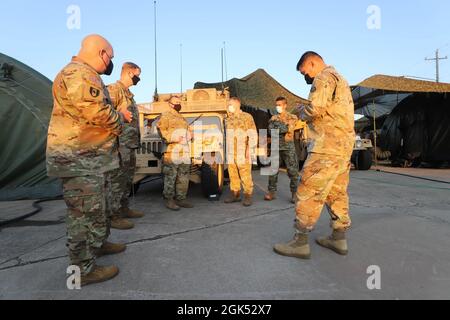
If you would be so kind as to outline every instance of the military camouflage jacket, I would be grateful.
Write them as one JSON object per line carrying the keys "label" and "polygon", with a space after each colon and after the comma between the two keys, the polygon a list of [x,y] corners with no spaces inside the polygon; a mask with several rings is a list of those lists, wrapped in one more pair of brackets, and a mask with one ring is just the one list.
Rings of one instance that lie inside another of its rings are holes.
{"label": "military camouflage jacket", "polygon": [[[288,112],[285,112],[280,115],[273,116],[269,122],[269,131],[274,130],[279,130],[280,135],[279,136],[279,150],[295,150],[294,138],[295,130],[298,121],[298,117]],[[273,139],[277,137],[272,137]]]}
{"label": "military camouflage jacket", "polygon": [[47,170],[49,176],[62,177],[71,177],[92,175],[110,171],[119,167],[118,145],[117,141],[122,129],[122,122],[121,117],[113,108],[106,88],[99,74],[91,67],[76,57],[57,75],[53,85],[54,106],[48,132],[47,153]]}
{"label": "military camouflage jacket", "polygon": [[116,110],[128,109],[133,115],[133,119],[131,123],[125,123],[122,133],[119,140],[120,144],[130,149],[135,149],[139,148],[140,142],[139,117],[139,113],[138,108],[134,99],[134,96],[129,89],[125,88],[125,86],[119,81],[115,83],[108,86],[109,95],[110,95],[113,105]]}
{"label": "military camouflage jacket", "polygon": [[[158,130],[161,136],[168,146],[164,156],[165,162],[172,162],[176,159],[171,158],[177,156],[182,157],[191,156],[179,151],[186,150],[186,153],[189,149],[189,125],[185,118],[178,112],[170,107],[170,110],[162,114],[157,124]],[[186,141],[180,143],[179,140],[180,137],[185,137]]]}
{"label": "military camouflage jacket", "polygon": [[[254,153],[258,143],[258,134],[256,126],[253,117],[248,113],[247,113],[240,110],[234,113],[229,113],[226,119],[226,134],[227,138],[228,152],[230,152],[230,144],[234,144],[234,154],[237,155],[241,154],[245,154],[250,151],[250,152]],[[234,138],[234,141],[230,140]],[[251,154],[253,156],[255,155]]]}
{"label": "military camouflage jacket", "polygon": [[355,137],[354,126],[354,105],[350,88],[346,80],[332,67],[328,65],[315,79],[309,97],[310,105],[301,107],[301,118],[307,122],[309,126],[309,143],[308,152],[313,153],[335,155],[347,157],[351,155],[353,149]]}

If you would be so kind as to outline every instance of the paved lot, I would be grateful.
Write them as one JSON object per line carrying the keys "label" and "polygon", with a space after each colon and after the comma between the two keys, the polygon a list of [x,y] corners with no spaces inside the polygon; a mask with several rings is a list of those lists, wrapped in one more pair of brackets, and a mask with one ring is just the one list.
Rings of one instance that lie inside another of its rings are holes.
{"label": "paved lot", "polygon": [[[74,292],[66,289],[65,273],[68,262],[65,245],[64,205],[62,201],[43,204],[44,211],[30,220],[0,230],[0,299],[422,299],[450,299],[450,185],[389,174],[372,171],[368,172],[352,172],[351,188],[351,207],[354,227],[349,235],[350,255],[344,258],[312,244],[313,260],[305,261],[280,257],[273,253],[271,245],[292,238],[293,207],[288,201],[288,178],[283,174],[280,180],[282,187],[279,199],[271,203],[261,201],[267,179],[254,172],[258,186],[255,206],[247,210],[238,204],[227,206],[220,202],[209,202],[201,196],[199,188],[194,187],[190,194],[196,203],[196,208],[178,213],[167,212],[163,207],[160,195],[161,182],[155,182],[144,187],[134,200],[135,207],[148,213],[145,218],[137,221],[137,228],[127,232],[113,232],[112,240],[129,243],[128,249],[124,254],[100,259],[99,264],[117,264],[122,272],[115,280]],[[11,216],[30,210],[30,202],[0,203],[0,218]],[[381,268],[381,290],[370,291],[367,287],[367,268],[374,264]],[[325,211],[314,236],[328,233],[328,216]],[[449,171],[442,170],[443,175],[448,175]]]}

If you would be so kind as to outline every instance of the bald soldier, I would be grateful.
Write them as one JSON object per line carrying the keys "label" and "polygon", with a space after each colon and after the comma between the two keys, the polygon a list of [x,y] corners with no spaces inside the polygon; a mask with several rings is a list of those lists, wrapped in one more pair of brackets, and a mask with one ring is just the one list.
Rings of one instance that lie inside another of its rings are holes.
{"label": "bald soldier", "polygon": [[144,213],[129,208],[129,195],[132,188],[136,167],[136,151],[140,145],[139,115],[138,108],[134,99],[134,95],[130,90],[131,86],[136,86],[140,81],[141,70],[139,66],[131,62],[125,62],[122,68],[120,80],[115,83],[108,86],[108,90],[113,104],[117,111],[123,110],[127,110],[133,114],[132,122],[124,125],[123,131],[119,139],[119,150],[121,163],[120,168],[115,170],[112,174],[112,185],[113,193],[111,225],[113,229],[125,230],[133,228],[135,224],[125,218],[135,219],[144,217]]}
{"label": "bald soldier", "polygon": [[297,69],[305,77],[305,81],[312,86],[309,98],[310,104],[300,108],[300,118],[309,124],[309,136],[308,157],[301,174],[301,182],[297,194],[297,205],[296,209],[297,217],[295,224],[296,234],[292,242],[275,246],[275,252],[282,255],[304,259],[309,259],[311,255],[308,239],[310,232],[315,228],[325,204],[331,217],[331,227],[333,231],[331,236],[317,239],[318,244],[341,255],[348,254],[346,233],[350,226],[348,187],[349,183],[350,163],[355,138],[354,125],[354,105],[350,88],[346,80],[331,66],[326,65],[321,56],[314,52],[306,52],[298,62]]}
{"label": "bald soldier", "polygon": [[230,196],[226,198],[224,202],[228,204],[242,202],[241,193],[242,188],[244,194],[243,205],[246,207],[252,206],[253,202],[252,198],[254,190],[254,185],[252,175],[252,158],[254,158],[258,139],[256,126],[253,118],[250,114],[246,113],[241,110],[241,99],[234,97],[230,99],[226,121],[227,151],[228,168],[230,179],[230,186],[231,192]]}
{"label": "bald soldier", "polygon": [[83,40],[81,49],[78,54],[57,76],[53,85],[54,106],[49,128],[47,150],[47,167],[48,175],[62,179],[64,197],[67,207],[67,243],[71,265],[79,266],[81,273],[81,284],[86,285],[108,280],[116,276],[119,271],[116,266],[103,267],[96,265],[96,258],[103,255],[114,254],[125,251],[125,245],[107,243],[108,231],[108,207],[111,193],[109,172],[118,168],[119,164],[117,139],[122,131],[123,118],[127,121],[131,121],[131,113],[124,111],[122,115],[112,108],[109,96],[100,74],[111,75],[113,68],[114,51],[110,43],[100,35],[90,35]]}

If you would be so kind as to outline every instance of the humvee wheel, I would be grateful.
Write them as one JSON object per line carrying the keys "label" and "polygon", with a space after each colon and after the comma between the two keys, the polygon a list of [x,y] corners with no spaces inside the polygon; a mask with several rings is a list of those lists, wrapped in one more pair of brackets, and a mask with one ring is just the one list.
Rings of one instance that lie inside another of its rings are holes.
{"label": "humvee wheel", "polygon": [[202,163],[201,172],[202,184],[201,182],[203,192],[206,197],[217,196],[221,195],[223,191],[224,179],[224,165],[215,163],[211,165],[206,163]]}
{"label": "humvee wheel", "polygon": [[368,171],[372,167],[373,161],[372,154],[370,150],[362,150],[358,152],[356,156],[355,163],[356,170],[363,171]]}

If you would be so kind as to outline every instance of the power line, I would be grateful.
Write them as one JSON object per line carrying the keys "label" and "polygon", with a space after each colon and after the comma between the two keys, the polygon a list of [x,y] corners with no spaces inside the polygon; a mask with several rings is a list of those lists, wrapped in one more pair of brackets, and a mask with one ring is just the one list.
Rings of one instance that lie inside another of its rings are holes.
{"label": "power line", "polygon": [[[405,70],[408,70],[412,69],[419,65],[419,64],[424,63],[424,60],[422,59],[416,62],[405,68]],[[445,48],[449,46],[450,44],[450,42],[442,46],[438,49],[440,51]],[[430,52],[425,55],[435,54],[434,53],[434,52]],[[410,71],[406,71],[408,72]]]}
{"label": "power line", "polygon": [[429,81],[434,81],[434,79],[423,77],[413,76],[409,75],[406,75],[402,77],[415,79]]}

